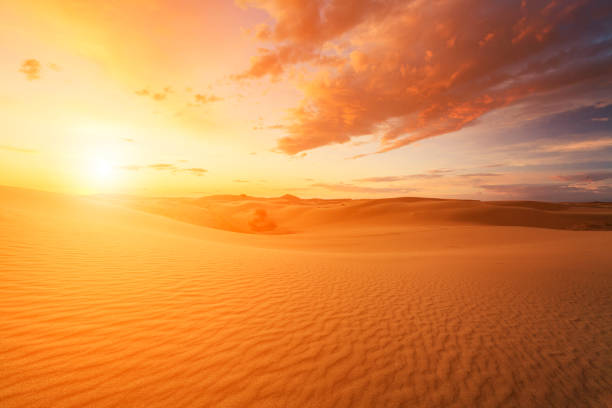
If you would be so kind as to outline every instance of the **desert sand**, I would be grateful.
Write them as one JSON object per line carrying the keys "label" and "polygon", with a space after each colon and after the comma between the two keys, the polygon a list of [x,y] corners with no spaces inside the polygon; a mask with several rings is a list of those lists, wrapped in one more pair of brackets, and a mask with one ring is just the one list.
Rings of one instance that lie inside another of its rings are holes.
{"label": "desert sand", "polygon": [[139,198],[115,196],[79,197],[0,186],[0,407],[601,407],[612,406],[612,205],[603,203],[487,202],[406,198],[379,200],[305,200],[292,196],[264,199],[245,196],[219,196],[199,198]]}

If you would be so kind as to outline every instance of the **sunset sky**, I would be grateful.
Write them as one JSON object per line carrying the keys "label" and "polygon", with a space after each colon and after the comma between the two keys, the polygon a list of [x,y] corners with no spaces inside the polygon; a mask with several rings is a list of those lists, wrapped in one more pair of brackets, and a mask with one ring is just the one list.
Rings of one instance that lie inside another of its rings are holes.
{"label": "sunset sky", "polygon": [[608,0],[495,1],[489,0],[436,1],[376,0],[128,0],[0,0],[0,184],[71,193],[108,193],[193,196],[224,193],[272,196],[288,193],[303,197],[366,197],[421,196],[484,199],[526,199],[560,201],[612,199],[612,3]]}

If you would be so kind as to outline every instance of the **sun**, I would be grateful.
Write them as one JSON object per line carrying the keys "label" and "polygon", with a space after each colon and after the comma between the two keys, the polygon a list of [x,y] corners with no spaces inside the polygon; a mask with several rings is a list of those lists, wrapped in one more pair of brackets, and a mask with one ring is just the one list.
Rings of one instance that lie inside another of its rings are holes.
{"label": "sun", "polygon": [[113,178],[114,168],[113,164],[109,161],[103,158],[96,158],[91,164],[91,171],[92,175],[96,180],[101,181],[107,181]]}

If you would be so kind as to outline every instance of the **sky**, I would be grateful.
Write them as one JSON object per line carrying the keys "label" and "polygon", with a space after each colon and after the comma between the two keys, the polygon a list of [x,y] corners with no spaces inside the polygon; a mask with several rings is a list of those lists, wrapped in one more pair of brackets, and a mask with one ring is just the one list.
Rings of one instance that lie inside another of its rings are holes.
{"label": "sky", "polygon": [[20,0],[0,0],[0,184],[67,193],[190,196],[229,194],[339,198],[414,196],[491,200],[612,201],[612,6],[608,0],[235,0]]}

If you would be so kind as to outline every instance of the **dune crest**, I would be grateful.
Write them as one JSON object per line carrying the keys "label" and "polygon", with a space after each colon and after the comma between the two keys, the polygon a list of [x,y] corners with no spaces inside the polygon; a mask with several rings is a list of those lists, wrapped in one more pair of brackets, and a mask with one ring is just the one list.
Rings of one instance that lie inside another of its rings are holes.
{"label": "dune crest", "polygon": [[492,202],[484,202],[472,200],[453,200],[407,197],[387,199],[365,199],[361,200],[339,199],[334,200],[314,199],[303,199],[290,195],[273,198],[260,198],[243,195],[235,196],[226,195],[195,198],[146,198],[124,197],[112,200],[118,204],[199,225],[236,232],[261,233],[273,233],[277,234],[303,232],[314,230],[335,230],[355,227],[407,227],[423,225],[481,225],[529,227],[572,230],[612,230],[612,205],[604,203]]}

